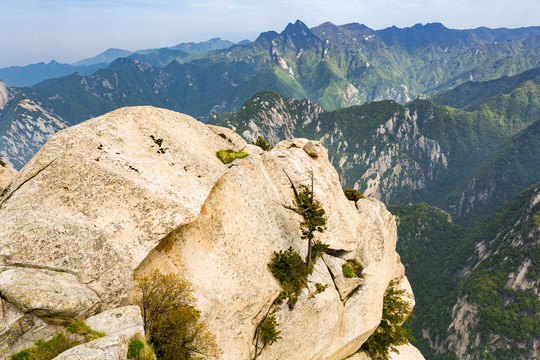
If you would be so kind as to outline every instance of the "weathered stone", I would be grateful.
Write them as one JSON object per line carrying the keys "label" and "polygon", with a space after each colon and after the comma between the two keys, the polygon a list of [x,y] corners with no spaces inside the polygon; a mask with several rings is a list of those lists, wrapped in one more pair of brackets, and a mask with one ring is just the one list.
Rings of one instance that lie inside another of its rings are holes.
{"label": "weathered stone", "polygon": [[345,260],[330,255],[324,254],[323,259],[331,274],[335,285],[340,295],[341,300],[345,300],[350,294],[353,291],[363,284],[363,279],[360,277],[346,278],[343,273],[343,265],[347,263]]}
{"label": "weathered stone", "polygon": [[[234,162],[229,168],[215,157],[216,150],[230,148],[229,135],[223,137],[196,120],[173,112],[146,107],[119,110],[58,133],[18,175],[0,202],[0,212],[4,225],[0,230],[0,253],[3,265],[46,268],[75,274],[79,280],[98,294],[105,309],[128,302],[133,278],[159,268],[161,272],[181,274],[192,284],[196,305],[223,352],[222,359],[249,360],[255,356],[254,336],[257,327],[269,310],[275,311],[282,338],[259,354],[259,360],[289,359],[340,360],[354,353],[380,323],[384,291],[392,279],[403,280],[404,269],[395,250],[397,236],[395,218],[375,199],[363,199],[355,205],[344,196],[336,171],[329,162],[326,149],[321,147],[316,158],[304,151],[309,139],[295,139],[278,143],[275,148]],[[361,286],[337,285],[331,275],[340,273],[319,258],[294,308],[273,305],[282,289],[267,267],[274,252],[292,247],[305,259],[308,243],[302,239],[299,225],[303,218],[290,208],[295,202],[293,187],[299,190],[302,185],[313,187],[315,199],[321,204],[327,215],[326,231],[316,234],[318,240],[329,245],[330,252],[341,264],[350,259],[358,259],[364,267]],[[317,294],[317,283],[327,287]]]}
{"label": "weathered stone", "polygon": [[2,110],[5,106],[7,103],[9,99],[9,90],[6,84],[0,79],[0,110]]}
{"label": "weathered stone", "polygon": [[25,313],[29,312],[39,316],[53,323],[68,322],[75,318],[84,318],[96,312],[99,305],[99,298],[94,292],[78,282],[77,278],[72,274],[27,268],[15,268],[0,273],[0,295]]}
{"label": "weathered stone", "polygon": [[262,155],[264,152],[264,150],[263,150],[258,146],[250,144],[249,144],[242,150],[248,153],[250,155]]}
{"label": "weathered stone", "polygon": [[410,344],[398,346],[396,348],[399,352],[391,351],[389,354],[389,360],[424,360],[423,356],[417,348]]}
{"label": "weathered stone", "polygon": [[[424,360],[424,358],[420,351],[410,344],[402,345],[395,347],[399,352],[391,351],[389,353],[389,360]],[[347,358],[347,360],[371,360],[370,356],[363,352],[356,353],[352,356]]]}
{"label": "weathered stone", "polygon": [[92,330],[105,333],[107,335],[124,335],[130,338],[136,335],[144,339],[144,332],[143,321],[140,309],[138,306],[126,306],[106,311],[97,315],[88,318],[84,321]]}
{"label": "weathered stone", "polygon": [[53,269],[76,274],[79,280],[98,293],[105,309],[117,306],[125,297],[132,285],[132,272],[154,247],[171,231],[194,220],[215,183],[228,169],[215,155],[218,150],[226,148],[230,143],[216,134],[205,125],[188,116],[150,107],[133,107],[120,109],[55,134],[15,178],[8,191],[0,200],[0,216],[4,224],[0,229],[0,255],[6,264]]}
{"label": "weathered stone", "polygon": [[247,143],[242,137],[235,132],[228,128],[223,127],[214,125],[207,125],[209,129],[210,129],[217,134],[226,140],[232,145],[234,150],[237,151],[243,150],[246,147]]}
{"label": "weathered stone", "polygon": [[129,339],[123,335],[112,335],[103,337],[84,344],[79,345],[68,350],[55,357],[53,360],[125,360],[128,348],[128,343]]}
{"label": "weathered stone", "polygon": [[303,148],[306,153],[311,156],[316,158],[325,153],[325,150],[323,146],[317,141],[308,141],[304,146]]}

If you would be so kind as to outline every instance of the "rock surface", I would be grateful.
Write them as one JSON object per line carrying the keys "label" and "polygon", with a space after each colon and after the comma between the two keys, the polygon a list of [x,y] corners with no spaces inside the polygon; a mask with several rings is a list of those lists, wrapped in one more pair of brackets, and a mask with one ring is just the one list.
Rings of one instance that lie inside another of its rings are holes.
{"label": "rock surface", "polygon": [[0,110],[3,110],[5,106],[9,100],[9,90],[6,84],[0,79]]}
{"label": "rock surface", "polygon": [[[113,309],[131,298],[133,277],[158,269],[167,273],[179,273],[191,282],[202,319],[214,333],[223,353],[222,359],[248,360],[255,356],[254,336],[257,327],[269,310],[275,311],[282,339],[261,351],[258,359],[319,359],[340,360],[354,353],[380,323],[383,294],[392,278],[404,283],[404,269],[395,250],[397,237],[395,219],[378,200],[366,198],[354,203],[345,198],[336,172],[328,160],[327,150],[317,142],[301,139],[280,142],[269,152],[256,151],[223,129],[209,127],[188,116],[148,106],[121,109],[60,132],[53,137],[16,177],[0,200],[0,215],[4,225],[0,230],[0,260],[5,274],[16,268],[53,273],[67,273],[99,296],[101,310]],[[295,200],[292,186],[310,185],[314,183],[314,196],[327,212],[327,229],[316,237],[330,246],[329,254],[316,262],[312,273],[294,308],[272,305],[282,289],[267,267],[274,252],[292,247],[305,258],[308,244],[300,238],[300,216],[289,209]],[[354,258],[363,265],[362,279],[345,288],[333,280],[340,276],[340,268],[329,264],[339,264]],[[216,151],[231,148],[246,148],[250,155],[225,166],[216,158]],[[115,342],[103,339],[85,345],[88,353],[98,352]],[[316,293],[317,283],[327,287],[324,292]]]}
{"label": "rock surface", "polygon": [[84,321],[91,329],[98,332],[102,332],[108,335],[124,335],[130,338],[137,335],[144,340],[144,334],[143,321],[140,308],[134,305],[132,306],[127,306],[109,310],[94,316],[88,318]]}
{"label": "rock surface", "polygon": [[73,274],[27,268],[13,268],[0,273],[0,293],[3,298],[25,313],[32,313],[53,323],[68,322],[76,318],[84,318],[96,312],[100,299],[94,292],[78,282],[77,278]]}
{"label": "rock surface", "polygon": [[72,348],[62,353],[53,359],[54,360],[126,360],[126,356],[128,348],[128,338],[123,335],[112,335],[110,336],[102,337],[87,343]]}

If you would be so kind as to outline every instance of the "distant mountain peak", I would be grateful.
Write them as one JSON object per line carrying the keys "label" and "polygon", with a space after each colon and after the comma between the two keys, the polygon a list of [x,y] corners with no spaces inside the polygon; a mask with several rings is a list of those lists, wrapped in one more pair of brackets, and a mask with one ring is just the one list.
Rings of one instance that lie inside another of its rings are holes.
{"label": "distant mountain peak", "polygon": [[289,34],[296,34],[301,33],[305,35],[312,32],[311,31],[306,24],[299,20],[295,20],[297,21],[293,24],[294,23],[289,23],[281,34],[281,35],[285,36]]}

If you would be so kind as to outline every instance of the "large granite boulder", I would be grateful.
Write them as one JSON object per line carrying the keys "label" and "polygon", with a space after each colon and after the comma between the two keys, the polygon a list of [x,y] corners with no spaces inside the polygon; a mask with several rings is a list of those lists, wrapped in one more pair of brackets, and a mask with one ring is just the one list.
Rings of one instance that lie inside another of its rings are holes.
{"label": "large granite boulder", "polygon": [[[165,273],[179,273],[191,282],[201,318],[215,335],[224,359],[247,360],[255,357],[255,329],[269,311],[275,312],[282,338],[258,354],[258,359],[342,359],[354,353],[380,323],[384,290],[393,278],[405,286],[404,268],[395,249],[397,236],[395,220],[382,203],[372,199],[362,199],[355,203],[345,198],[336,172],[328,160],[327,151],[317,142],[300,139],[278,143],[270,152],[260,152],[226,129],[207,126],[185,115],[150,107],[134,107],[121,109],[57,133],[19,173],[0,199],[0,273],[0,293],[12,307],[24,302],[8,296],[10,286],[19,286],[24,295],[32,293],[23,280],[1,281],[16,269],[65,274],[99,298],[99,305],[82,303],[81,310],[88,314],[115,308],[133,298],[133,278],[157,269]],[[273,304],[282,289],[267,267],[274,252],[292,247],[305,258],[308,244],[300,238],[300,215],[289,209],[294,200],[293,188],[313,184],[315,199],[321,203],[327,214],[327,229],[316,237],[329,245],[329,253],[315,263],[314,270],[293,309]],[[342,278],[340,264],[354,258],[364,267],[361,278],[351,281]],[[223,149],[246,150],[250,155],[226,165],[216,158],[216,151]],[[65,313],[52,309],[44,320],[51,324],[65,320]],[[20,306],[20,313],[40,317],[31,307]],[[58,283],[59,291],[67,291],[72,285]],[[100,349],[109,345],[98,342],[92,349]],[[323,292],[316,291],[320,285],[327,287]]]}

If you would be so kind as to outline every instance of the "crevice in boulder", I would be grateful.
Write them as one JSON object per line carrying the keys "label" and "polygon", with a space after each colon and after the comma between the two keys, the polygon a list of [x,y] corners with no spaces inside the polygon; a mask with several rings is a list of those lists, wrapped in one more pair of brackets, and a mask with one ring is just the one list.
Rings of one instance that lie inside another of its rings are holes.
{"label": "crevice in boulder", "polygon": [[343,259],[346,255],[352,252],[353,251],[349,251],[341,249],[333,249],[329,248],[326,252],[328,255]]}
{"label": "crevice in boulder", "polygon": [[325,265],[329,273],[332,280],[332,282],[336,291],[339,295],[339,291],[336,283],[334,278],[334,274],[332,272],[330,268],[326,262],[324,261],[324,257],[322,257],[323,262]]}
{"label": "crevice in boulder", "polygon": [[[84,282],[80,281],[78,273],[74,271],[69,269],[57,268],[49,266],[23,263],[15,262],[10,262],[9,258],[5,256],[0,256],[0,262],[4,266],[10,268],[27,268],[39,270],[46,270],[55,272],[66,273],[72,274],[78,278],[81,284],[85,284]],[[4,269],[7,270],[9,269]]]}

